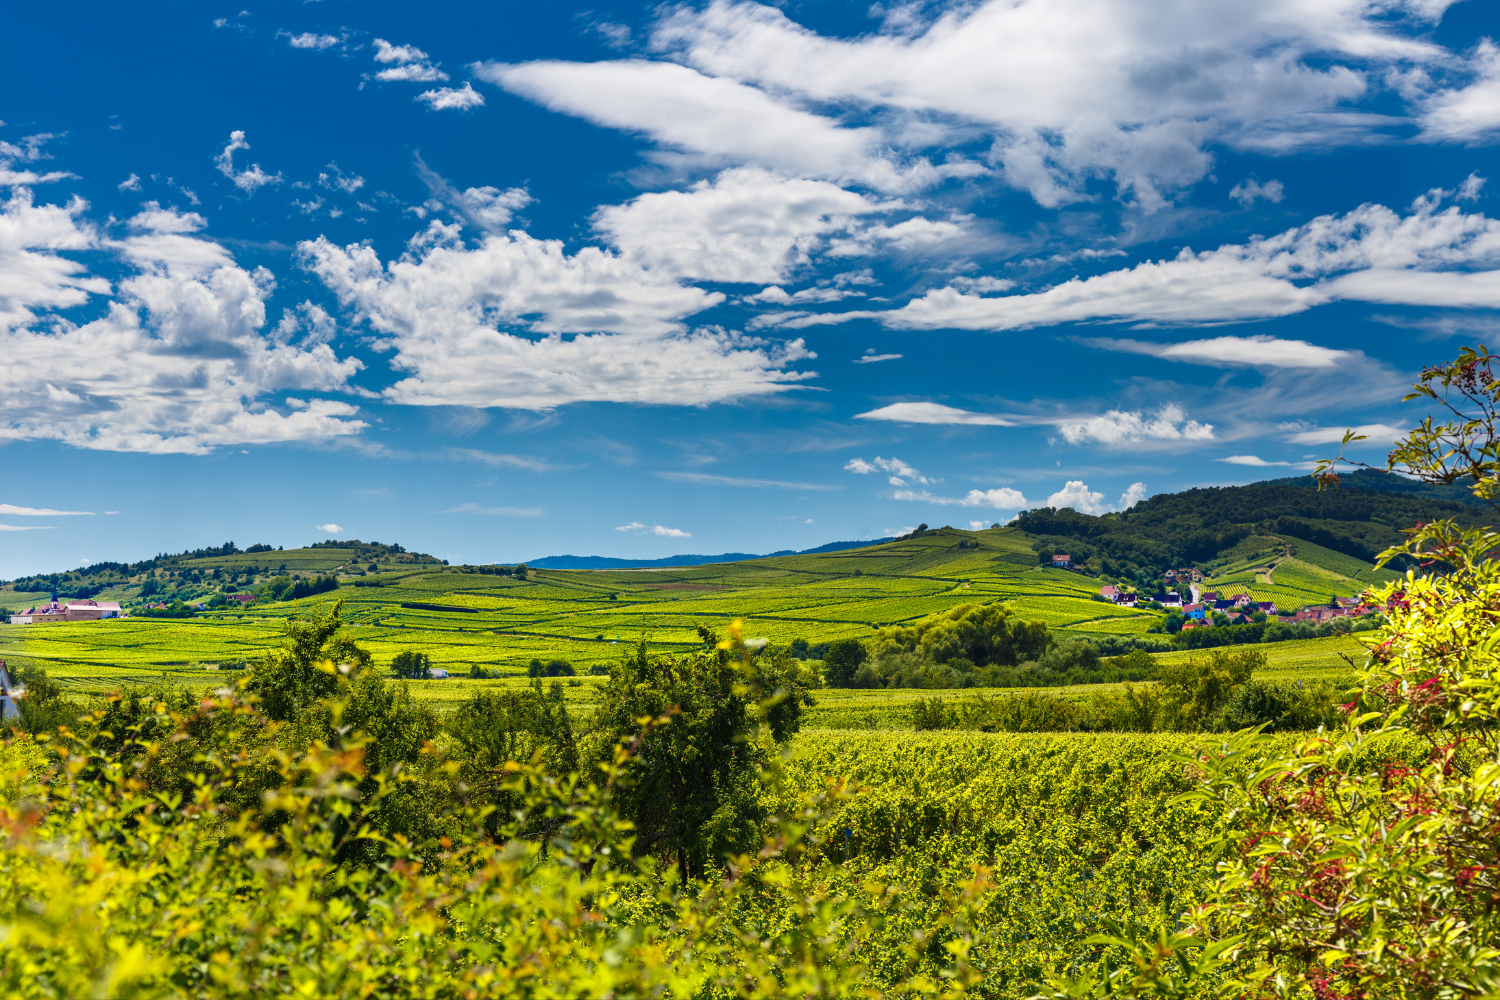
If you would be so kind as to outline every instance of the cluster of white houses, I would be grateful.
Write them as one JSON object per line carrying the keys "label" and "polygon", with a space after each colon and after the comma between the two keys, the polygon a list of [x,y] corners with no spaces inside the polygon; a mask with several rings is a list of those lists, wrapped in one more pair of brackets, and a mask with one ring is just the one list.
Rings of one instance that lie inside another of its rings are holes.
{"label": "cluster of white houses", "polygon": [[[1225,598],[1215,591],[1200,592],[1198,586],[1190,586],[1187,601],[1180,593],[1171,590],[1154,595],[1151,599],[1163,607],[1176,611],[1185,618],[1184,629],[1211,625],[1214,614],[1223,614],[1234,624],[1247,622],[1258,612],[1296,622],[1320,622],[1341,617],[1359,617],[1377,609],[1353,597],[1341,597],[1327,605],[1305,607],[1293,613],[1281,613],[1272,601],[1256,601],[1247,593]],[[1101,596],[1121,606],[1135,606],[1140,598],[1138,594],[1108,584],[1100,589]]]}
{"label": "cluster of white houses", "polygon": [[12,614],[10,618],[11,624],[32,624],[52,622],[74,622],[126,617],[119,604],[115,602],[88,600],[69,600],[61,603],[54,597],[49,604],[39,605],[28,610]]}

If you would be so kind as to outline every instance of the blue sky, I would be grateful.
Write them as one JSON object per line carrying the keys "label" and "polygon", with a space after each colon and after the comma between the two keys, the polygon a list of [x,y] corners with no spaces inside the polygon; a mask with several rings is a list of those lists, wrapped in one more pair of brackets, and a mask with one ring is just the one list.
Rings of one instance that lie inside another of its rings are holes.
{"label": "blue sky", "polygon": [[1493,343],[1499,305],[1500,15],[1480,0],[1283,0],[1254,4],[1103,0],[943,4],[383,4],[325,1],[251,5],[11,5],[0,26],[0,577],[220,543],[298,545],[332,536],[396,542],[458,562],[514,561],[561,553],[656,557],[678,552],[765,551],[890,534],[920,523],[984,526],[1047,503],[1103,513],[1151,494],[1295,474],[1351,426],[1369,429],[1372,461],[1415,413],[1395,402],[1416,371],[1470,343]]}

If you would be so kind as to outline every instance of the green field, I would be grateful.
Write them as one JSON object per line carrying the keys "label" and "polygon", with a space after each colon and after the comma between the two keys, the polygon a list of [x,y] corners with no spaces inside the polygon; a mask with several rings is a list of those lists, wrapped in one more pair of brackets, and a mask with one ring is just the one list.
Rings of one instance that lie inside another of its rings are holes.
{"label": "green field", "polygon": [[[417,696],[447,710],[480,686],[523,683],[531,659],[568,659],[582,675],[590,666],[607,664],[643,638],[655,652],[683,651],[697,645],[700,625],[722,632],[732,619],[744,619],[746,636],[762,636],[778,643],[870,637],[881,626],[909,622],[961,603],[1006,603],[1020,618],[1045,620],[1061,639],[1140,633],[1159,621],[1157,615],[1091,600],[1101,582],[1076,573],[1038,567],[1026,537],[1006,528],[975,532],[955,531],[858,550],[687,568],[616,571],[536,570],[527,581],[460,571],[455,567],[408,565],[377,577],[381,586],[343,586],[333,595],[225,610],[185,620],[134,618],[70,624],[0,625],[0,660],[41,665],[62,685],[79,693],[98,693],[126,684],[159,682],[213,685],[239,675],[232,669],[278,647],[284,618],[309,616],[342,598],[350,631],[383,666],[404,649],[420,649],[455,677],[414,683]],[[810,727],[889,728],[908,725],[911,700],[923,697],[962,699],[967,691],[824,690],[807,718]],[[1266,676],[1337,680],[1351,676],[1363,648],[1349,637],[1263,645],[1269,659]],[[305,563],[311,572],[332,572],[346,554],[334,548],[269,554]],[[1289,563],[1332,575],[1330,554],[1299,542],[1299,556]],[[590,701],[597,678],[579,676],[566,682],[567,699],[581,709]],[[476,666],[500,677],[473,681],[466,675]],[[1177,652],[1157,655],[1169,661],[1194,654]]]}
{"label": "green field", "polygon": [[1299,539],[1257,535],[1249,538],[1228,552],[1201,585],[1202,590],[1218,592],[1223,599],[1247,592],[1253,600],[1274,602],[1280,610],[1297,610],[1309,605],[1327,604],[1333,596],[1355,596],[1367,589],[1397,579],[1399,575],[1348,555]]}
{"label": "green field", "polygon": [[[581,670],[616,659],[621,645],[645,639],[654,651],[686,650],[697,644],[700,625],[721,631],[732,619],[744,619],[747,634],[785,643],[801,637],[812,643],[871,636],[881,626],[906,623],[962,603],[1007,603],[1021,619],[1042,619],[1063,638],[1142,633],[1158,621],[1156,615],[1090,600],[1102,582],[1075,573],[1039,567],[1028,538],[1009,528],[970,532],[949,529],[936,535],[857,550],[686,568],[612,571],[539,570],[523,581],[435,565],[404,565],[314,598],[229,609],[188,620],[144,619],[0,627],[0,658],[45,664],[51,673],[81,689],[158,676],[165,670],[177,674],[212,673],[204,668],[254,659],[277,645],[283,618],[308,616],[341,597],[352,632],[383,664],[408,647],[426,652],[438,667],[465,674],[474,666],[519,675],[533,658],[565,658]],[[348,561],[343,549],[318,549],[192,560],[189,568],[235,561],[298,565],[306,572],[332,572]]]}

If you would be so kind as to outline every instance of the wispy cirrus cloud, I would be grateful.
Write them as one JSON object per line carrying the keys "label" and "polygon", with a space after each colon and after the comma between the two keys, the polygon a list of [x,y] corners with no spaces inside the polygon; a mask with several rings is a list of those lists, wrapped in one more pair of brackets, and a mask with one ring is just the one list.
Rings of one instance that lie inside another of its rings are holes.
{"label": "wispy cirrus cloud", "polygon": [[484,506],[470,501],[444,510],[439,513],[448,514],[467,514],[487,516],[522,517],[531,518],[544,516],[545,511],[539,508],[522,508],[510,506]]}
{"label": "wispy cirrus cloud", "polygon": [[1356,426],[1352,428],[1344,427],[1324,427],[1301,430],[1291,434],[1287,439],[1289,443],[1304,444],[1334,444],[1341,441],[1347,431],[1351,429],[1357,434],[1363,435],[1369,440],[1361,444],[1386,447],[1408,434],[1410,430],[1383,424],[1376,423]]}
{"label": "wispy cirrus cloud", "polygon": [[0,516],[25,516],[42,517],[65,516],[94,516],[94,512],[62,510],[47,508],[37,508],[0,503]]}
{"label": "wispy cirrus cloud", "polygon": [[956,425],[1009,427],[1017,425],[1014,420],[998,415],[965,410],[932,402],[904,402],[892,404],[855,415],[857,419],[933,425]]}
{"label": "wispy cirrus cloud", "polygon": [[972,490],[960,498],[933,494],[926,490],[898,489],[891,494],[895,500],[922,502],[943,506],[980,507],[1017,511],[1031,505],[1021,492],[1012,488],[996,488],[987,490]]}
{"label": "wispy cirrus cloud", "polygon": [[683,538],[692,537],[690,533],[680,529],[668,527],[658,524],[647,525],[638,521],[615,527],[615,531],[649,534],[660,537]]}
{"label": "wispy cirrus cloud", "polygon": [[1234,455],[1214,459],[1214,461],[1241,466],[1260,468],[1275,467],[1282,467],[1302,469],[1312,469],[1316,463],[1310,462],[1276,461],[1263,459],[1255,455]]}
{"label": "wispy cirrus cloud", "polygon": [[733,477],[690,472],[657,472],[653,474],[668,481],[683,482],[704,485],[727,486],[753,488],[775,488],[792,490],[831,491],[842,490],[843,486],[768,479]]}
{"label": "wispy cirrus cloud", "polygon": [[1305,369],[1327,369],[1336,368],[1355,357],[1356,352],[1326,348],[1300,340],[1288,340],[1265,335],[1244,337],[1227,336],[1175,343],[1156,343],[1127,339],[1089,338],[1081,342],[1101,349],[1147,355],[1164,359],[1215,366]]}
{"label": "wispy cirrus cloud", "polygon": [[553,471],[570,467],[556,464],[542,457],[488,452],[480,449],[460,448],[447,448],[444,453],[449,457],[456,460],[471,461],[498,468],[514,468],[540,472]]}

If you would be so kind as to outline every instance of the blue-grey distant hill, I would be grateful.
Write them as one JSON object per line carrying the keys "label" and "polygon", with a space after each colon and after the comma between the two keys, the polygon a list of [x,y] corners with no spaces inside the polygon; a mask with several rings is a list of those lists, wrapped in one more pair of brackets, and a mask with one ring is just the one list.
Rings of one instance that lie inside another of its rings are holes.
{"label": "blue-grey distant hill", "polygon": [[559,555],[528,561],[527,565],[534,568],[553,569],[620,569],[682,567],[734,562],[783,556],[813,554],[872,546],[893,540],[893,538],[881,538],[869,540],[834,542],[804,550],[782,550],[766,554],[730,553],[711,555],[686,554],[657,559],[630,559],[596,556]]}

